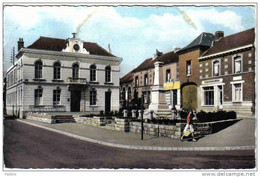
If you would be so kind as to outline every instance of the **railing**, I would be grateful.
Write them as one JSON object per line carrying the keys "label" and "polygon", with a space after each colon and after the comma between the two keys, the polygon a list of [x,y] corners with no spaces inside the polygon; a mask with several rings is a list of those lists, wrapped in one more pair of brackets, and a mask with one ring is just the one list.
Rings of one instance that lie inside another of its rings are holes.
{"label": "railing", "polygon": [[88,83],[86,82],[88,81],[84,78],[77,78],[69,77],[68,80],[69,83],[84,84]]}
{"label": "railing", "polygon": [[66,110],[65,106],[61,105],[38,105],[40,106],[33,105],[29,105],[29,112],[66,112]]}

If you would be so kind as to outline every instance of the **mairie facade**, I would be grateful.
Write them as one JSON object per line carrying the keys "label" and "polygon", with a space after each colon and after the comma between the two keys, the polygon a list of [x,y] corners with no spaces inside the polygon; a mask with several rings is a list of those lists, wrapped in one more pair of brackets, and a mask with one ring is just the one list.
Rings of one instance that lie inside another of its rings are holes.
{"label": "mairie facade", "polygon": [[115,56],[95,43],[85,42],[77,38],[73,34],[73,37],[66,40],[46,37],[41,37],[31,45],[25,48],[23,45],[23,40],[19,38],[18,45],[18,54],[16,55],[17,61],[13,66],[9,68],[6,74],[6,110],[8,115],[15,115],[20,117],[25,116],[27,112],[80,112],[88,114],[99,114],[101,110],[102,112],[119,111],[119,77],[121,58]]}

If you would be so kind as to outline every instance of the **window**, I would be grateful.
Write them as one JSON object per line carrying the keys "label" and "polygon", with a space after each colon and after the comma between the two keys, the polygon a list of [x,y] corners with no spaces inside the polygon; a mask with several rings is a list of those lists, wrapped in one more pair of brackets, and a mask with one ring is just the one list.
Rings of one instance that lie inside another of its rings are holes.
{"label": "window", "polygon": [[54,72],[53,78],[56,79],[60,79],[61,78],[60,75],[61,66],[59,62],[55,62],[53,68],[53,74]]}
{"label": "window", "polygon": [[135,86],[138,87],[139,83],[138,76],[136,76],[135,79]]}
{"label": "window", "polygon": [[60,105],[60,100],[61,90],[59,87],[55,90],[53,90],[53,105]]}
{"label": "window", "polygon": [[214,61],[213,64],[213,76],[219,76],[220,74],[220,62],[218,61]]}
{"label": "window", "polygon": [[166,72],[166,82],[170,82],[171,80],[171,73],[170,69],[167,69]]}
{"label": "window", "polygon": [[105,82],[111,82],[111,67],[109,66],[108,65],[105,69]]}
{"label": "window", "polygon": [[91,65],[90,68],[90,81],[96,81],[96,66],[95,65]]}
{"label": "window", "polygon": [[128,87],[128,100],[131,100],[131,87]]}
{"label": "window", "polygon": [[234,91],[234,101],[237,102],[241,102],[242,100],[242,87],[240,82],[239,84],[235,84],[233,85]]}
{"label": "window", "polygon": [[148,74],[145,74],[144,79],[144,85],[147,86],[148,84]]}
{"label": "window", "polygon": [[72,77],[75,78],[79,78],[79,66],[76,62],[74,65],[73,63],[72,70]]}
{"label": "window", "polygon": [[35,89],[35,106],[42,105],[43,99],[42,100],[43,89],[40,87],[37,88],[39,89]]}
{"label": "window", "polygon": [[190,76],[191,74],[191,61],[186,61],[186,72],[187,76]]}
{"label": "window", "polygon": [[37,79],[38,78],[42,78],[42,62],[41,61],[37,61],[35,64],[35,78]]}
{"label": "window", "polygon": [[234,73],[238,73],[242,72],[242,61],[241,56],[236,56],[234,59],[234,64],[233,62],[234,69]]}
{"label": "window", "polygon": [[204,105],[214,105],[214,88],[212,87],[204,87]]}
{"label": "window", "polygon": [[95,89],[92,89],[90,92],[90,105],[96,105],[96,97],[97,93]]}

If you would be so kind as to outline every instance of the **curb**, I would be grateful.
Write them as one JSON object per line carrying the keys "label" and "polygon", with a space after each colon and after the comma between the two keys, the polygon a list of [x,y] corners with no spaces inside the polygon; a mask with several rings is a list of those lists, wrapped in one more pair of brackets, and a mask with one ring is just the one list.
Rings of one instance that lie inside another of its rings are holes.
{"label": "curb", "polygon": [[118,144],[100,141],[77,135],[59,130],[43,126],[28,122],[27,122],[17,119],[17,121],[30,125],[40,128],[57,133],[64,135],[81,140],[89,142],[107,146],[112,147],[128,149],[141,150],[147,150],[166,151],[220,151],[239,150],[255,150],[255,146],[239,146],[219,147],[166,147],[146,146],[142,146],[128,145]]}

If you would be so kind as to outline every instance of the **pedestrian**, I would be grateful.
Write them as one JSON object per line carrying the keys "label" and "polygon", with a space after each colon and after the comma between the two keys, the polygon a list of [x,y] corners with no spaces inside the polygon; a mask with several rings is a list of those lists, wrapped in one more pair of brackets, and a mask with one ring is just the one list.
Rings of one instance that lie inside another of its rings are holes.
{"label": "pedestrian", "polygon": [[183,140],[184,136],[188,135],[185,133],[188,131],[189,131],[192,137],[192,141],[197,141],[194,137],[194,132],[193,119],[195,115],[196,114],[192,111],[194,110],[190,110],[187,116],[187,121],[185,127],[183,131],[183,135],[181,136],[181,140]]}

